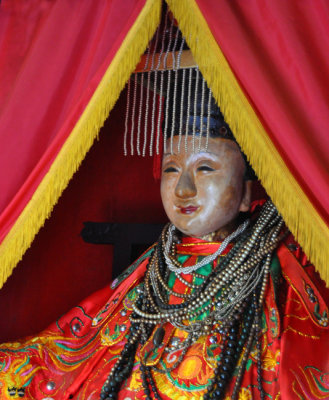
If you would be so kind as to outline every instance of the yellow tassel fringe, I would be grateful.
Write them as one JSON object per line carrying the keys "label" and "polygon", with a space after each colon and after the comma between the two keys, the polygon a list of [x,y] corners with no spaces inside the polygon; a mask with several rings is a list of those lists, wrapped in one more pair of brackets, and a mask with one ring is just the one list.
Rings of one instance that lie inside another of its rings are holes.
{"label": "yellow tassel fringe", "polygon": [[60,151],[52,165],[27,205],[0,246],[0,289],[11,274],[13,269],[20,260],[25,252],[30,246],[35,236],[51,213],[61,194],[80,165],[93,143],[131,74],[134,70],[160,22],[161,10],[161,0],[147,0],[140,14],[131,28],[107,70],[99,85],[76,125]]}
{"label": "yellow tassel fringe", "polygon": [[281,158],[240,87],[226,60],[212,34],[202,14],[194,0],[166,0],[183,33],[204,77],[210,86],[226,120],[234,133],[238,142],[250,161],[261,182],[280,212],[289,228],[305,251],[307,255],[329,287],[329,229],[315,209]]}
{"label": "yellow tassel fringe", "polygon": [[[166,0],[179,24],[184,34],[203,75],[210,86],[226,120],[230,125],[242,149],[247,155],[260,180],[282,215],[291,231],[302,246],[309,258],[316,266],[321,276],[329,287],[329,245],[329,229],[312,205],[284,163],[254,112],[234,76],[225,58],[212,35],[207,24],[194,0]],[[160,21],[161,0],[147,0],[145,6],[132,27],[108,69],[89,103],[51,167],[26,207],[0,246],[0,289],[11,274],[13,269],[31,244],[35,236],[51,213],[61,194],[86,155],[124,86],[146,48]]]}

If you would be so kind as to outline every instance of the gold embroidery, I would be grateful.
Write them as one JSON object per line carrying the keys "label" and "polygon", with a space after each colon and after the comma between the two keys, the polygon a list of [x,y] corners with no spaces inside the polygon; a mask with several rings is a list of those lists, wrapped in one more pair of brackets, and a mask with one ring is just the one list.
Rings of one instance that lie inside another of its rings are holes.
{"label": "gold embroidery", "polygon": [[301,302],[296,299],[292,298],[288,298],[286,302],[286,305],[289,301],[297,303],[298,307],[297,310],[298,310],[300,309],[302,305],[301,306]]}
{"label": "gold embroidery", "polygon": [[299,331],[289,326],[284,330],[284,333],[288,331],[291,331],[295,333],[300,335],[301,336],[317,340],[321,338],[318,336],[309,335]]}
{"label": "gold embroidery", "polygon": [[245,388],[242,388],[239,393],[239,395],[238,400],[252,400],[252,395],[249,389]]}
{"label": "gold embroidery", "polygon": [[291,314],[287,314],[283,316],[286,317],[293,317],[300,320],[304,321],[309,319],[310,318],[309,315],[308,315],[304,317],[299,316],[297,315]]}
{"label": "gold embroidery", "polygon": [[[183,255],[196,256],[208,256],[209,254],[209,252],[194,252],[196,253],[186,250],[187,251],[179,250],[181,251],[177,251],[177,254]],[[222,254],[217,257],[225,257],[226,255],[227,254]]]}
{"label": "gold embroidery", "polygon": [[179,244],[179,247],[188,247],[193,246],[210,245],[219,245],[222,243],[220,242],[202,242],[198,243],[191,243]]}
{"label": "gold embroidery", "polygon": [[296,383],[296,381],[294,381],[292,385],[293,392],[297,395],[300,400],[305,400],[297,391],[295,387]]}
{"label": "gold embroidery", "polygon": [[279,363],[280,351],[281,350],[277,350],[275,353],[275,354],[269,349],[268,348],[263,359],[263,364],[265,369],[275,371],[275,370]]}
{"label": "gold embroidery", "polygon": [[[299,398],[303,399],[305,398],[300,396],[295,387],[296,384],[298,384],[303,393],[309,398],[312,393],[312,399],[324,400],[328,399],[328,393],[326,393],[317,387],[316,383],[315,378],[311,370],[317,369],[314,367],[306,367],[302,368],[299,364],[297,368],[299,368],[308,385],[307,388],[302,381],[301,377],[297,375],[295,371],[291,369],[290,370],[296,378],[292,385],[293,390],[299,397]],[[310,372],[308,375],[305,370],[309,370]]]}

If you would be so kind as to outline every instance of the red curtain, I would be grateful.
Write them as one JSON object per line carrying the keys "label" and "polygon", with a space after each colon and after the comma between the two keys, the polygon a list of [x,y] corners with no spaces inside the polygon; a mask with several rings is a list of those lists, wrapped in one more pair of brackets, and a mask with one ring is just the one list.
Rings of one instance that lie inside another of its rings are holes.
{"label": "red curtain", "polygon": [[131,26],[144,5],[145,0],[118,0],[98,1],[62,0],[53,1],[39,0],[25,2],[9,0],[4,0],[1,5],[0,24],[1,28],[0,103],[1,107],[0,122],[0,146],[1,150],[0,165],[0,241],[3,239],[29,200],[74,126],[91,97]]}
{"label": "red curtain", "polygon": [[143,52],[159,21],[161,0],[108,0],[99,2],[73,0],[34,0],[27,2],[3,0],[0,9],[0,119],[0,147],[2,151],[0,159],[0,265],[0,288],[30,244],[75,171],[79,166]]}
{"label": "red curtain", "polygon": [[195,0],[204,16],[211,31],[245,93],[263,124],[271,140],[299,184],[325,222],[329,227],[329,114],[328,110],[329,98],[329,2],[320,0],[291,1]]}

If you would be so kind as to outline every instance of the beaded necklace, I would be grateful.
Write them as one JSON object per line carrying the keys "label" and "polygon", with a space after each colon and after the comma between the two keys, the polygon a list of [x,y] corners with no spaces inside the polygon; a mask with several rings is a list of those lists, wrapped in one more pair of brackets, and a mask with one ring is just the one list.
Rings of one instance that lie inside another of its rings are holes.
{"label": "beaded necklace", "polygon": [[172,252],[174,252],[175,246],[173,239],[173,230],[176,228],[171,224],[168,229],[168,239],[165,244],[163,253],[169,270],[175,272],[176,276],[183,274],[189,274],[195,271],[203,266],[212,262],[225,250],[230,242],[244,231],[250,222],[247,220],[225,239],[220,246],[218,250],[214,253],[206,257],[201,261],[192,266],[184,267],[173,257],[169,254],[170,248]]}
{"label": "beaded necklace", "polygon": [[[214,377],[209,383],[204,399],[224,399],[226,390],[237,367],[236,378],[231,399],[237,399],[246,366],[251,350],[255,345],[257,356],[257,379],[260,398],[265,400],[265,394],[262,385],[261,345],[260,340],[262,306],[270,269],[271,255],[281,239],[280,232],[284,223],[271,201],[267,201],[253,227],[241,231],[234,246],[226,256],[216,265],[208,276],[197,275],[203,281],[199,284],[190,284],[191,294],[177,293],[168,286],[169,269],[167,263],[167,257],[176,261],[175,246],[170,246],[172,254],[165,258],[165,247],[169,237],[173,232],[169,224],[164,229],[151,259],[147,267],[143,288],[133,306],[133,312],[130,317],[131,326],[128,338],[120,356],[104,384],[100,396],[101,400],[116,399],[122,383],[130,376],[134,362],[138,345],[146,343],[152,335],[154,347],[162,346],[165,333],[164,325],[168,323],[187,332],[187,338],[180,344],[181,354],[170,368],[161,368],[157,365],[148,365],[147,360],[141,357],[141,372],[144,392],[147,400],[161,399],[152,372],[169,372],[178,367],[190,346],[202,336],[217,332],[222,335],[220,358],[214,371]],[[183,299],[181,304],[169,304],[169,295]],[[164,351],[171,352],[168,346]],[[176,275],[182,279],[181,274]],[[241,362],[237,365],[239,358]]]}

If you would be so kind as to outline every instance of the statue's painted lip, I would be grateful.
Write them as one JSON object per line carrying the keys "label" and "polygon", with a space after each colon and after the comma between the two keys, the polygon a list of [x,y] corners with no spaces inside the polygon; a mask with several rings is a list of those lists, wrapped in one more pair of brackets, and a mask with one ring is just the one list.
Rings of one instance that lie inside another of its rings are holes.
{"label": "statue's painted lip", "polygon": [[191,214],[196,211],[200,207],[198,206],[189,206],[187,207],[179,207],[181,212],[181,213],[186,214]]}

